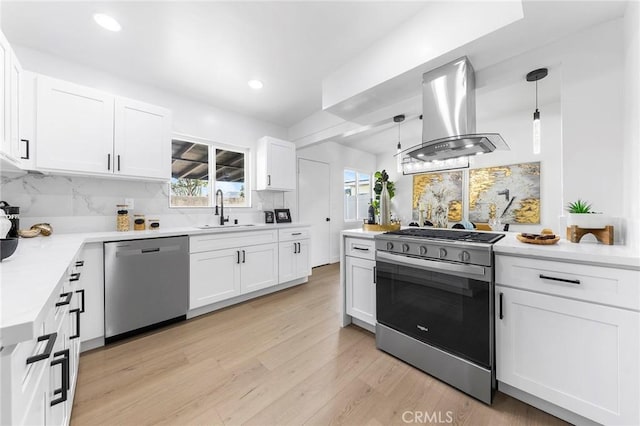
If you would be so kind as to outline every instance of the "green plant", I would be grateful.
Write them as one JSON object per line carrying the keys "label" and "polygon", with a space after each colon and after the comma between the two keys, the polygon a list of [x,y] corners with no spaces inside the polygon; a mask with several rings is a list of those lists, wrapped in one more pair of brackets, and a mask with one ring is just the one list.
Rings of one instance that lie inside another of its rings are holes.
{"label": "green plant", "polygon": [[197,179],[180,178],[171,183],[171,188],[173,195],[180,196],[195,197],[202,196],[203,189],[208,185],[208,181]]}
{"label": "green plant", "polygon": [[568,204],[566,209],[570,213],[578,213],[583,214],[588,213],[592,213],[591,209],[591,205],[586,202],[579,199],[576,201]]}
{"label": "green plant", "polygon": [[389,181],[389,176],[385,169],[381,171],[376,171],[374,175],[375,180],[373,189],[375,194],[375,198],[372,203],[373,208],[374,207],[376,215],[380,214],[379,213],[380,201],[380,195],[382,191],[383,186],[383,182],[387,182],[387,188],[389,195],[390,200],[394,197],[395,193],[395,186],[393,181]]}

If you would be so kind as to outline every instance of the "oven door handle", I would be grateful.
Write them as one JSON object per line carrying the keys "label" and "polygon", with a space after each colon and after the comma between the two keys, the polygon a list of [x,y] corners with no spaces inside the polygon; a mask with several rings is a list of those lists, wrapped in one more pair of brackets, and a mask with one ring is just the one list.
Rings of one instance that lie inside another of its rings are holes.
{"label": "oven door handle", "polygon": [[486,275],[485,267],[476,265],[449,263],[415,258],[406,256],[387,253],[378,251],[376,254],[376,260],[388,261],[394,264],[409,266],[432,271],[442,271],[475,275],[482,276]]}

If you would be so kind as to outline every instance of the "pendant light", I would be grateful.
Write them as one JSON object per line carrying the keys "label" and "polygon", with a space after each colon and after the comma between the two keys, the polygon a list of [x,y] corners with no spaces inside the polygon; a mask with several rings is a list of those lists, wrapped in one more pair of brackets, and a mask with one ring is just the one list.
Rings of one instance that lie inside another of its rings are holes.
{"label": "pendant light", "polygon": [[526,75],[526,80],[530,82],[534,80],[536,84],[535,93],[535,104],[536,108],[533,115],[533,154],[539,154],[541,150],[541,132],[540,113],[538,109],[538,80],[545,78],[548,74],[548,68],[541,68],[530,72]]}
{"label": "pendant light", "polygon": [[393,117],[393,121],[398,124],[398,139],[396,155],[396,163],[398,175],[399,174],[403,173],[402,156],[401,154],[402,150],[400,132],[400,123],[404,121],[405,115],[401,114]]}

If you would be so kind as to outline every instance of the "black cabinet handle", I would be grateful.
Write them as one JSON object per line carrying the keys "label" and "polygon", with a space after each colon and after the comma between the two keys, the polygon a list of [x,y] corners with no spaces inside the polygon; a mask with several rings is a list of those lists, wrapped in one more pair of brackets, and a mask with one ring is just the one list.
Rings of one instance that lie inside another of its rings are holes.
{"label": "black cabinet handle", "polygon": [[298,247],[298,254],[301,253],[301,243],[297,242],[299,243],[296,243]]}
{"label": "black cabinet handle", "polygon": [[50,405],[53,406],[66,401],[68,396],[68,391],[70,387],[70,380],[69,357],[69,350],[65,348],[65,350],[54,353],[54,357],[63,356],[62,358],[58,358],[53,360],[50,365],[53,367],[58,364],[61,364],[62,384],[61,388],[54,390],[54,395],[60,394],[61,396],[51,401]]}
{"label": "black cabinet handle", "polygon": [[108,154],[108,170],[111,170],[111,154]]}
{"label": "black cabinet handle", "polygon": [[27,160],[30,158],[30,153],[29,149],[30,145],[29,140],[25,139],[21,139],[20,141],[25,143],[26,150],[25,148],[25,150],[26,156],[22,156],[19,158]]}
{"label": "black cabinet handle", "polygon": [[543,279],[555,281],[562,282],[579,285],[580,284],[580,280],[565,279],[563,278],[554,277],[541,274],[539,276],[540,279]]}
{"label": "black cabinet handle", "polygon": [[72,309],[70,310],[70,314],[75,314],[76,316],[76,334],[74,335],[69,336],[70,339],[75,339],[80,337],[80,315],[81,311],[78,307],[78,309]]}
{"label": "black cabinet handle", "polygon": [[376,284],[377,284],[377,269],[375,265],[373,268],[373,283]]}
{"label": "black cabinet handle", "polygon": [[80,279],[81,273],[79,273],[81,272],[71,273],[69,281],[71,282],[78,281]]}
{"label": "black cabinet handle", "polygon": [[328,216],[325,220],[327,222],[329,222],[331,220]]}
{"label": "black cabinet handle", "polygon": [[76,267],[83,267],[84,265],[84,261],[82,260],[78,261],[76,261],[75,264]]}
{"label": "black cabinet handle", "polygon": [[503,293],[500,293],[499,296],[499,319],[501,319],[502,320],[504,318],[503,313]]}
{"label": "black cabinet handle", "polygon": [[246,254],[245,250],[242,250],[242,263],[246,263]]}
{"label": "black cabinet handle", "polygon": [[302,233],[300,232],[295,232],[297,233],[293,233],[290,235],[295,236],[302,235]]}
{"label": "black cabinet handle", "polygon": [[271,175],[267,175],[267,185],[270,186],[271,186]]}
{"label": "black cabinet handle", "polygon": [[294,254],[297,254],[297,243],[294,242]]}
{"label": "black cabinet handle", "polygon": [[85,289],[81,289],[74,292],[81,295],[81,304],[80,313],[84,313],[85,311]]}
{"label": "black cabinet handle", "polygon": [[63,293],[59,296],[65,298],[65,300],[57,302],[55,305],[57,307],[64,306],[70,304],[73,294],[72,292],[67,292],[69,293]]}
{"label": "black cabinet handle", "polygon": [[353,249],[356,250],[368,252],[369,250],[369,248],[363,248],[354,246]]}
{"label": "black cabinet handle", "polygon": [[47,340],[46,346],[42,354],[34,355],[27,358],[26,363],[27,365],[33,363],[46,359],[50,356],[56,341],[57,337],[57,333],[52,333],[38,337],[37,341],[39,342]]}
{"label": "black cabinet handle", "polygon": [[120,155],[117,155],[117,170],[120,171]]}

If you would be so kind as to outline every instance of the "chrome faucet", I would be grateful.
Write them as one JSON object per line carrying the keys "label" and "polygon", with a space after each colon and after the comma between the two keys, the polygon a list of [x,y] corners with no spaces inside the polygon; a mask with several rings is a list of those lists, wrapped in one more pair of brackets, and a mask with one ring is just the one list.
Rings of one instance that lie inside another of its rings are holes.
{"label": "chrome faucet", "polygon": [[[220,225],[224,225],[225,222],[229,222],[229,217],[224,218],[224,204],[223,197],[224,199],[223,191],[219,189],[216,191],[215,198],[215,203],[216,201],[215,210],[215,215],[220,215]],[[218,209],[218,194],[220,197],[220,212]]]}

